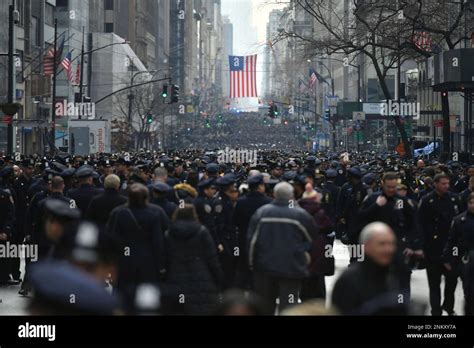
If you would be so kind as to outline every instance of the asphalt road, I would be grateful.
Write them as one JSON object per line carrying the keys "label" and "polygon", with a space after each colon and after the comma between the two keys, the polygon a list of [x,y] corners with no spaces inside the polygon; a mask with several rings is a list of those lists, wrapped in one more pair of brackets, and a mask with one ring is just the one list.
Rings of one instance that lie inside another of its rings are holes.
{"label": "asphalt road", "polygon": [[[20,286],[15,284],[14,286],[0,287],[0,315],[22,315],[27,314],[26,307],[29,299],[21,296],[18,293]],[[417,302],[422,304],[426,304],[426,315],[430,315],[430,308],[428,302],[429,289],[425,270],[419,270],[412,273],[411,283],[412,299]],[[331,294],[334,283],[337,278],[344,270],[347,266],[349,262],[349,255],[346,247],[336,240],[334,251],[334,255],[336,259],[336,276],[326,277],[326,285],[328,294],[327,299],[327,305],[330,305]],[[463,314],[463,294],[461,281],[459,280],[455,295],[455,311],[459,314]]]}

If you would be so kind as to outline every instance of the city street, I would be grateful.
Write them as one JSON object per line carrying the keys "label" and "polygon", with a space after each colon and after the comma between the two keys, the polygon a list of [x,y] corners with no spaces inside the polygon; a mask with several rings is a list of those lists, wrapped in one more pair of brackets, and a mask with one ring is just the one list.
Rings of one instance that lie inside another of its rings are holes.
{"label": "city street", "polygon": [[[0,287],[0,315],[22,315],[26,314],[26,307],[29,299],[18,295],[19,286],[9,286],[7,287]],[[346,268],[349,261],[349,256],[347,252],[347,248],[337,240],[334,249],[334,254],[336,258],[336,275],[331,277],[326,277],[326,284],[328,293],[327,300],[327,306],[330,306],[330,301],[332,289],[335,281],[342,271]],[[411,280],[411,288],[413,300],[422,304],[427,304],[429,292],[425,270],[418,270],[413,273]],[[455,310],[458,315],[463,313],[463,294],[461,281],[459,279],[455,295]],[[430,309],[428,304],[425,315],[430,315]]]}

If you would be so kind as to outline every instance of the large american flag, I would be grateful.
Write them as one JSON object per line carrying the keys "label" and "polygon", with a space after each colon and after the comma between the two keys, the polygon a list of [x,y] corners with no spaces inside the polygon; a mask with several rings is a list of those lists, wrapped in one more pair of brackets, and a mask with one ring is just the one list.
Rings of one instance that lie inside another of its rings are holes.
{"label": "large american flag", "polygon": [[230,98],[258,98],[257,89],[257,80],[256,75],[257,59],[257,55],[252,55],[250,56],[229,56],[230,72]]}
{"label": "large american flag", "polygon": [[72,62],[71,64],[72,56],[70,51],[69,53],[67,53],[61,63],[61,64],[66,72],[68,81],[72,82],[74,78],[72,70]]}

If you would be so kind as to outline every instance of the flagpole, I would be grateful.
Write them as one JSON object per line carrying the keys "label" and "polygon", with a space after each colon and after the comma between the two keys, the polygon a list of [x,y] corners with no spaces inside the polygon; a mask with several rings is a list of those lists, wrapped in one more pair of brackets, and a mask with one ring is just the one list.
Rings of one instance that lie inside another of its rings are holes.
{"label": "flagpole", "polygon": [[58,39],[57,32],[57,19],[55,19],[54,24],[54,59],[53,70],[52,93],[52,117],[51,134],[52,140],[50,152],[54,154],[56,148],[55,144],[56,136],[56,124],[55,126],[56,118],[56,107],[55,109],[56,97],[57,67],[58,63],[57,54],[58,56],[57,47],[57,43]]}
{"label": "flagpole", "polygon": [[[83,25],[82,32],[82,44],[81,48],[80,75],[80,80],[79,91],[80,101],[78,102],[82,103],[84,99],[83,98],[83,77],[84,57],[84,36],[85,38],[84,30],[85,30]],[[82,119],[82,112],[80,112],[79,115],[79,119]],[[82,108],[79,109],[82,110]]]}

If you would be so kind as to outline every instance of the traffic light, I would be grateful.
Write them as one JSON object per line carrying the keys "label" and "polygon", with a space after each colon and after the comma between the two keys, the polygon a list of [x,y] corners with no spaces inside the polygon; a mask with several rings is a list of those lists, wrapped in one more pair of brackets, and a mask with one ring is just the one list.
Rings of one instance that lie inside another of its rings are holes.
{"label": "traffic light", "polygon": [[272,101],[271,103],[270,101],[268,112],[268,117],[273,118],[274,118],[278,117],[279,113],[277,105]]}
{"label": "traffic light", "polygon": [[172,88],[171,103],[178,103],[179,101],[180,91],[180,87],[178,85],[174,85],[173,83]]}
{"label": "traffic light", "polygon": [[206,126],[205,124],[206,128],[210,129],[208,128],[211,128],[210,120],[208,119],[206,119]]}
{"label": "traffic light", "polygon": [[147,123],[149,124],[153,123],[153,115],[151,114],[147,114]]}
{"label": "traffic light", "polygon": [[324,120],[326,121],[330,121],[330,109],[326,109],[324,115]]}
{"label": "traffic light", "polygon": [[168,85],[164,84],[166,85],[163,85],[163,87],[162,98],[166,99],[168,96]]}
{"label": "traffic light", "polygon": [[268,111],[267,116],[271,118],[273,118],[274,111],[273,107],[273,103],[271,102],[270,102],[268,107]]}

